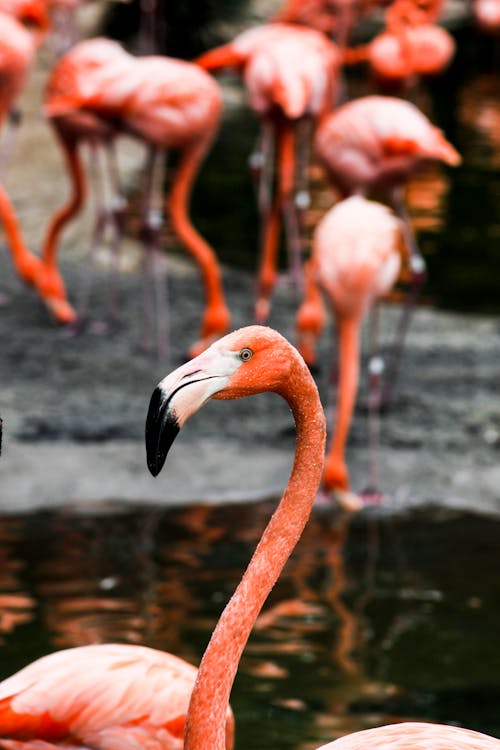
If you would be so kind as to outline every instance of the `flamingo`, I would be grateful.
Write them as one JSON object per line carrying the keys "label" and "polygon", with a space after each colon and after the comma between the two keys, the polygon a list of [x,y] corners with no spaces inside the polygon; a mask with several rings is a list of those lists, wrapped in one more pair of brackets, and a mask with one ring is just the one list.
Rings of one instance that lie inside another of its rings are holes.
{"label": "flamingo", "polygon": [[[413,282],[410,298],[402,317],[394,362],[397,361],[414,302],[425,277],[425,262],[419,249],[405,208],[404,193],[406,184],[422,164],[432,161],[441,161],[450,166],[457,166],[462,158],[444,136],[416,106],[404,100],[395,97],[371,95],[354,100],[343,105],[333,112],[325,116],[317,130],[315,142],[317,152],[324,165],[330,181],[343,197],[355,194],[369,194],[375,191],[385,191],[389,201],[401,221]],[[395,370],[393,366],[393,376],[386,379],[386,383],[394,382]]]}
{"label": "flamingo", "polygon": [[[269,23],[242,33],[229,43],[204,54],[195,61],[206,70],[212,71],[224,67],[234,67],[242,71],[248,93],[250,106],[262,121],[261,138],[261,152],[253,155],[251,161],[259,174],[258,196],[262,227],[260,262],[255,309],[255,321],[261,323],[268,319],[270,308],[270,300],[277,278],[276,268],[280,229],[280,215],[283,214],[291,267],[296,284],[300,285],[301,271],[301,243],[298,217],[294,201],[297,182],[296,171],[296,159],[301,161],[301,172],[307,170],[307,133],[304,139],[304,126],[313,127],[321,116],[333,107],[335,96],[335,86],[340,57],[336,46],[317,30],[284,23]],[[272,161],[274,148],[276,148],[276,185],[274,199],[270,197],[273,176]],[[300,200],[307,202],[307,193],[303,193]]]}
{"label": "flamingo", "polygon": [[455,52],[455,43],[450,33],[436,24],[442,9],[443,0],[430,0],[423,2],[412,0],[396,0],[386,11],[386,29],[372,40],[367,48],[367,58],[372,71],[378,79],[389,82],[402,81],[408,82],[421,75],[435,75],[441,73],[449,64]]}
{"label": "flamingo", "polygon": [[500,3],[496,0],[475,0],[472,4],[472,12],[474,20],[480,30],[486,33],[497,34],[500,32]]}
{"label": "flamingo", "polygon": [[[161,56],[132,57],[118,44],[109,40],[98,38],[78,43],[58,61],[49,78],[45,102],[45,109],[62,147],[72,182],[72,194],[69,200],[51,219],[44,240],[42,257],[47,268],[54,268],[57,263],[57,251],[61,232],[66,224],[82,207],[86,194],[86,181],[79,151],[81,141],[110,147],[119,134],[127,133],[143,141],[149,149],[149,165],[146,177],[148,198],[145,202],[143,228],[150,254],[159,243],[159,224],[150,204],[152,170],[159,156],[168,148],[180,151],[178,167],[168,199],[168,205],[174,230],[199,267],[205,288],[206,304],[199,339],[193,346],[193,352],[198,352],[229,328],[230,316],[224,298],[219,267],[214,251],[195,229],[188,215],[189,198],[195,177],[217,131],[222,106],[219,88],[213,79],[194,64]],[[161,322],[158,309],[158,327]]]}
{"label": "flamingo", "polygon": [[[307,294],[296,318],[298,347],[308,362],[315,359],[315,343],[325,320],[317,287],[325,292],[331,305],[336,324],[339,356],[339,377],[335,429],[327,455],[322,483],[324,492],[335,496],[344,506],[355,507],[360,503],[350,491],[350,483],[345,457],[345,448],[358,388],[360,331],[364,316],[377,299],[386,294],[397,280],[401,265],[400,246],[402,241],[400,222],[387,207],[359,196],[353,196],[340,202],[327,212],[316,228],[313,240],[313,250],[308,270]],[[372,380],[372,392],[371,403],[375,412],[377,383],[374,376]],[[371,486],[377,486],[376,465],[372,458]],[[372,369],[380,368],[378,358]]]}

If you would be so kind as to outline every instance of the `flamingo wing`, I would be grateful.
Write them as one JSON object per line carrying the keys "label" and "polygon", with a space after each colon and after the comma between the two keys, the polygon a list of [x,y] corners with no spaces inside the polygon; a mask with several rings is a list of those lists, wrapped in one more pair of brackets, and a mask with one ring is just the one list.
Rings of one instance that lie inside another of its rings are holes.
{"label": "flamingo wing", "polygon": [[412,722],[397,724],[375,728],[354,733],[323,746],[318,750],[375,750],[428,750],[500,750],[500,740],[471,730],[446,725]]}
{"label": "flamingo wing", "polygon": [[98,748],[102,750],[176,749],[181,747],[187,708],[197,672],[195,667],[174,656],[144,647],[121,644],[107,644],[81,647],[57,652],[36,661],[0,684],[0,746],[14,749],[14,745],[4,744],[12,740],[25,743],[34,750],[42,743],[71,745]]}

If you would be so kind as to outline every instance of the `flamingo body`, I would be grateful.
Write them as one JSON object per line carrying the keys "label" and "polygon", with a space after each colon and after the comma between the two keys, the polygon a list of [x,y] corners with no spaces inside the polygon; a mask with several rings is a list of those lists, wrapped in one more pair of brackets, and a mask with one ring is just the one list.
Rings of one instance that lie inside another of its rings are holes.
{"label": "flamingo body", "polygon": [[71,126],[72,117],[78,119],[81,113],[94,116],[102,128],[115,127],[117,131],[126,132],[162,148],[182,148],[206,133],[207,127],[218,125],[222,107],[220,91],[214,80],[193,64],[179,60],[158,56],[132,57],[119,44],[105,39],[95,39],[78,43],[53,71],[47,87],[45,110],[48,117],[58,117],[61,124]]}
{"label": "flamingo body", "polygon": [[417,107],[409,102],[393,97],[372,95],[351,101],[325,117],[318,129],[316,137],[316,148],[332,180],[344,195],[371,190],[377,188],[394,186],[406,182],[423,161],[440,160],[453,166],[460,162],[460,156],[444,136]]}
{"label": "flamingo body", "polygon": [[126,133],[142,140],[154,154],[169,148],[180,150],[180,158],[168,199],[168,207],[174,230],[199,267],[206,293],[206,303],[199,341],[193,347],[200,351],[230,326],[230,315],[224,300],[219,266],[214,251],[194,228],[188,214],[190,194],[195,177],[218,129],[222,107],[220,90],[213,78],[194,64],[160,56],[133,57],[116,43],[105,39],[92,39],[77,44],[64,55],[52,71],[47,87],[45,110],[52,122],[65,154],[73,185],[73,194],[68,203],[55,213],[48,227],[44,243],[43,257],[47,266],[55,267],[59,236],[66,223],[81,209],[86,196],[86,181],[78,150],[78,142],[86,140],[94,144],[109,143],[119,134]]}
{"label": "flamingo body", "polygon": [[435,75],[440,73],[448,66],[454,55],[456,46],[452,36],[448,31],[438,25],[427,24],[408,28],[404,32],[404,36],[388,31],[377,36],[369,45],[368,58],[370,66],[375,76],[387,80],[400,80],[408,78],[416,74],[421,75]]}
{"label": "flamingo body", "polygon": [[335,99],[335,87],[340,58],[339,49],[320,32],[314,29],[286,23],[270,23],[245,31],[227,44],[205,53],[196,62],[209,71],[230,65],[241,70],[245,81],[250,106],[261,120],[261,151],[258,155],[258,201],[262,228],[255,314],[255,320],[261,324],[267,319],[270,309],[270,301],[277,277],[277,260],[282,218],[284,223],[291,267],[296,283],[300,283],[302,258],[299,219],[294,202],[294,191],[297,185],[296,161],[303,161],[302,170],[309,157],[308,133],[300,132],[300,124],[315,125],[318,119],[333,106]]}
{"label": "flamingo body", "polygon": [[[40,658],[0,684],[0,746],[11,749],[28,750],[39,746],[40,740],[52,746],[73,746],[106,749],[119,746],[125,750],[177,750],[182,748],[184,727],[189,699],[197,674],[196,668],[178,657],[146,647],[122,644],[99,644],[64,650]],[[233,722],[232,713],[227,714],[227,749],[232,747]]]}
{"label": "flamingo body", "polygon": [[325,292],[332,307],[336,322],[339,354],[339,374],[336,421],[326,460],[322,484],[325,491],[337,493],[339,499],[349,500],[344,494],[351,488],[344,454],[359,380],[359,341],[362,319],[375,300],[388,292],[396,281],[400,268],[401,225],[399,221],[387,207],[358,196],[352,196],[334,206],[317,225],[314,235],[306,297],[297,315],[298,348],[309,361],[314,361],[316,340],[320,332],[323,320],[321,300],[315,288],[316,285]]}
{"label": "flamingo body", "polygon": [[359,196],[353,196],[333,206],[317,226],[313,241],[313,255],[318,281],[330,298],[336,312],[341,316],[363,315],[374,299],[387,293],[397,279],[400,268],[400,254],[398,248],[400,233],[399,222],[387,207]]}
{"label": "flamingo body", "polygon": [[319,750],[487,750],[497,750],[500,746],[500,740],[471,730],[445,725],[414,722],[405,722],[398,724],[384,726],[357,732],[338,739],[319,748]]}

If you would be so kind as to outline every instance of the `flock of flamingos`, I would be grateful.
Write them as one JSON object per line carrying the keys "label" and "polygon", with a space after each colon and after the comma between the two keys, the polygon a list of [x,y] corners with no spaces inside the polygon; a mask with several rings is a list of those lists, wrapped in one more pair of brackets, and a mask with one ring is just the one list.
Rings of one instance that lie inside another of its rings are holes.
{"label": "flock of flamingos", "polygon": [[[345,96],[344,65],[368,65],[375,80],[408,82],[444,69],[454,52],[453,38],[437,24],[443,0],[289,0],[270,22],[249,30],[191,63],[158,55],[134,57],[113,41],[101,38],[73,43],[54,65],[46,87],[44,109],[63,152],[71,182],[70,198],[49,221],[40,257],[26,247],[13,206],[0,182],[0,214],[16,273],[41,297],[58,323],[73,326],[79,315],[70,303],[57,262],[62,230],[86,200],[87,184],[80,148],[84,142],[103,152],[115,198],[111,208],[99,210],[94,237],[97,242],[109,224],[118,248],[123,228],[120,216],[124,203],[114,146],[119,135],[129,134],[147,144],[141,234],[151,274],[159,247],[161,223],[154,202],[155,173],[166,149],[179,151],[177,170],[166,204],[174,231],[200,268],[206,304],[199,335],[191,350],[192,359],[161,380],[152,396],[146,422],[147,463],[154,477],[161,470],[173,440],[187,419],[210,399],[235,399],[266,391],[276,392],[288,401],[296,422],[296,454],[288,485],[240,583],[217,624],[198,670],[175,656],[144,647],[122,644],[103,644],[64,650],[42,658],[0,683],[0,747],[9,750],[91,749],[100,750],[232,750],[235,724],[228,701],[241,654],[263,604],[299,538],[321,486],[323,492],[345,492],[350,488],[344,449],[357,388],[360,324],[371,305],[390,290],[405,265],[417,291],[426,270],[405,212],[405,183],[423,161],[436,160],[456,166],[461,156],[422,112],[401,97],[373,95],[339,104]],[[261,121],[261,133],[251,161],[261,222],[261,243],[254,314],[256,324],[230,333],[231,322],[215,252],[194,227],[189,216],[189,198],[196,175],[216,135],[222,114],[222,96],[212,72],[228,66],[242,72],[250,105]],[[51,12],[67,0],[0,0],[0,117],[14,128],[16,104],[38,46],[51,27]],[[409,722],[354,733],[323,746],[347,750],[500,750],[500,740],[458,727]],[[325,416],[310,369],[315,361],[315,346],[324,322],[323,297],[327,297],[337,324],[339,372],[336,430],[325,462]],[[297,348],[266,326],[277,276],[277,253],[283,224],[291,277],[304,294],[296,319]],[[342,197],[316,226],[310,255],[305,262],[301,238],[301,212],[308,206],[307,175],[311,140],[331,184]],[[372,11],[375,4],[385,7],[386,28],[369,43],[352,47],[350,31],[359,17]],[[499,0],[474,0],[472,11],[479,25],[490,31],[500,28]],[[387,206],[366,197],[374,192],[383,193]],[[159,293],[157,316],[167,315]],[[76,6],[65,4],[67,13],[76,13]]]}

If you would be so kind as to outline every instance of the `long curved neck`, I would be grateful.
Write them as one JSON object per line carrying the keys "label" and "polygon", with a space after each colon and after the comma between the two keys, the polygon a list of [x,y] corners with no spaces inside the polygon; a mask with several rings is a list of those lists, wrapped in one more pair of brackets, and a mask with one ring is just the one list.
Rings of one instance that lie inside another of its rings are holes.
{"label": "long curved neck", "polygon": [[72,185],[72,193],[69,200],[53,216],[47,229],[43,245],[42,255],[44,263],[51,265],[56,265],[56,260],[60,234],[68,221],[79,212],[86,198],[86,180],[84,168],[78,150],[77,143],[74,139],[69,140],[59,135]]}
{"label": "long curved neck", "polygon": [[289,393],[282,393],[291,406],[296,425],[296,450],[293,468],[286,490],[261,539],[237,589],[222,614],[203,657],[189,707],[185,738],[185,750],[225,750],[225,724],[230,694],[241,655],[257,617],[268,595],[296,544],[309,517],[321,476],[324,459],[325,426],[324,415],[316,388],[303,362],[299,367],[297,359],[297,372],[292,381],[297,397]]}
{"label": "long curved neck", "polygon": [[210,142],[205,141],[192,148],[187,148],[182,154],[172,186],[169,203],[171,221],[175,232],[198,264],[203,277],[207,304],[214,305],[224,304],[221,277],[218,262],[214,252],[210,246],[196,230],[192,224],[188,214],[190,197],[193,183]]}
{"label": "long curved neck", "polygon": [[2,222],[7,239],[14,266],[18,274],[26,283],[33,283],[33,276],[40,262],[39,258],[29,251],[25,244],[16,214],[10,199],[3,186],[0,183],[0,221]]}

